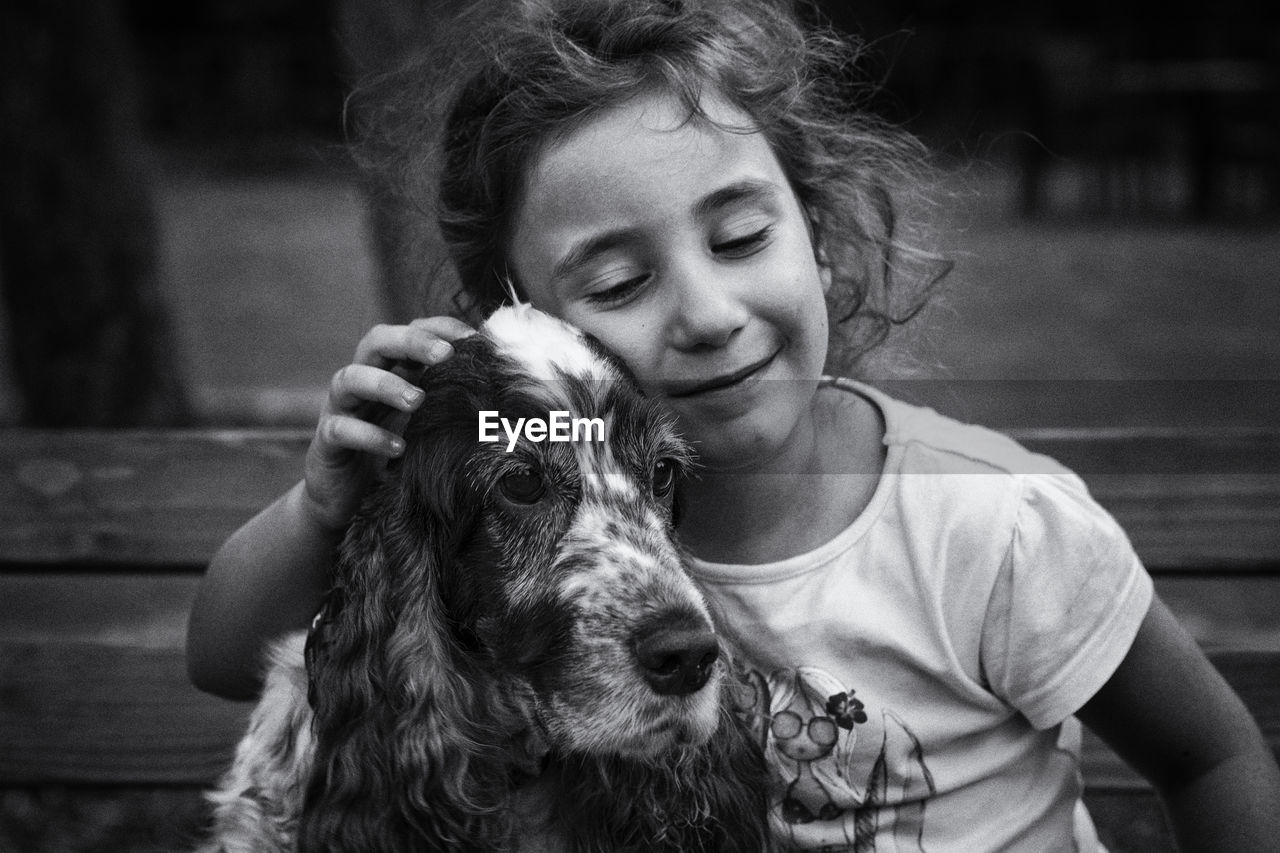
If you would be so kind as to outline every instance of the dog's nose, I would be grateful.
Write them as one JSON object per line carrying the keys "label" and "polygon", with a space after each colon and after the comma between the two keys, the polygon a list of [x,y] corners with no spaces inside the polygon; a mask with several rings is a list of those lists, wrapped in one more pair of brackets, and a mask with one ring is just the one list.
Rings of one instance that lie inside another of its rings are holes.
{"label": "dog's nose", "polygon": [[668,626],[655,629],[641,637],[636,644],[636,653],[644,678],[656,693],[663,695],[686,695],[697,691],[707,683],[719,654],[719,645],[715,634],[706,629]]}

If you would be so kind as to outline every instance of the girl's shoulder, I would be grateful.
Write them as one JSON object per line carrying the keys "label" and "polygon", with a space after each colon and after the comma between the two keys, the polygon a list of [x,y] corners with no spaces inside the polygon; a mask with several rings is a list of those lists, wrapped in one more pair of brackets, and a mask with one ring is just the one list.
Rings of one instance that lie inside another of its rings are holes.
{"label": "girl's shoulder", "polygon": [[[995,554],[1026,564],[1044,563],[1061,567],[1071,554],[1088,562],[1105,552],[1110,563],[1125,571],[1137,561],[1127,536],[1111,514],[1094,499],[1083,479],[1053,458],[1030,451],[1011,438],[992,429],[957,421],[926,407],[907,403],[864,384],[836,379],[844,388],[863,394],[881,408],[885,421],[885,442],[889,450],[885,471],[892,476],[882,485],[892,496],[899,513],[914,520],[908,527],[927,536],[930,530],[950,541],[968,540],[977,554],[986,542]],[[1060,555],[1046,560],[1044,554]]]}
{"label": "girl's shoulder", "polygon": [[829,383],[867,398],[881,413],[884,423],[884,442],[891,455],[901,455],[899,473],[1002,473],[1010,475],[1036,474],[1073,475],[1069,469],[1051,457],[1029,450],[1007,435],[991,428],[958,420],[926,406],[907,402],[869,384],[845,378],[828,378]]}
{"label": "girl's shoulder", "polygon": [[831,380],[839,386],[865,396],[881,410],[884,419],[887,454],[881,490],[902,516],[911,516],[917,531],[934,531],[951,538],[960,533],[975,541],[986,541],[1007,552],[1007,545],[1030,531],[1047,531],[1070,546],[1084,540],[1127,543],[1126,537],[1110,513],[1095,500],[1082,478],[1053,458],[1029,450],[1010,437],[992,429],[956,420],[925,406],[905,402],[871,386],[848,380]]}

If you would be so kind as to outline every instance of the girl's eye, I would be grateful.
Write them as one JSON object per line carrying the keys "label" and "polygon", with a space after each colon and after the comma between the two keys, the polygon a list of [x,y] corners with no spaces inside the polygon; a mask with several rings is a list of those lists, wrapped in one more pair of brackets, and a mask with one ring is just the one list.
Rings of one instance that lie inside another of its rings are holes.
{"label": "girl's eye", "polygon": [[669,460],[663,459],[654,464],[652,475],[652,490],[654,495],[659,498],[665,498],[670,494],[674,486],[676,477],[676,466]]}
{"label": "girl's eye", "polygon": [[498,485],[500,490],[505,497],[515,503],[522,504],[532,504],[537,502],[545,492],[545,484],[539,473],[531,468],[525,468],[504,475],[499,481]]}
{"label": "girl's eye", "polygon": [[636,276],[603,289],[589,293],[586,298],[592,303],[604,305],[618,303],[624,301],[637,293],[649,279],[649,274],[641,276]]}
{"label": "girl's eye", "polygon": [[733,258],[750,256],[766,242],[772,230],[771,226],[766,226],[744,235],[715,243],[711,247],[713,252]]}

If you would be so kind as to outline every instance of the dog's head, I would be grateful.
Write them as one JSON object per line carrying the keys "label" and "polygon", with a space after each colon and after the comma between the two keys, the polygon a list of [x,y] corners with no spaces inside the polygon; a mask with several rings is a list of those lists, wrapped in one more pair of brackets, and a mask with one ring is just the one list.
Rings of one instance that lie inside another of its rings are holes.
{"label": "dog's head", "polygon": [[[527,306],[500,309],[483,324],[479,334],[457,343],[454,356],[423,374],[427,400],[405,429],[407,450],[352,526],[338,580],[342,601],[326,619],[342,622],[356,606],[370,651],[381,643],[403,668],[422,668],[418,678],[447,680],[465,671],[471,679],[494,679],[550,746],[559,751],[647,758],[706,741],[717,727],[720,683],[717,642],[705,603],[685,573],[672,538],[673,486],[689,465],[689,453],[666,414],[641,395],[620,364],[577,330]],[[385,688],[409,671],[383,674]],[[371,608],[384,608],[388,620],[374,619]],[[388,663],[368,660],[374,671]]]}
{"label": "dog's head", "polygon": [[[673,489],[689,464],[689,451],[662,410],[641,395],[621,364],[575,330],[526,306],[501,310],[421,378],[428,399],[405,427],[407,449],[363,507],[345,538],[332,592],[310,636],[307,652],[317,749],[299,825],[299,849],[508,849],[521,831],[513,799],[527,773],[541,774],[552,801],[539,811],[579,838],[574,849],[762,850],[766,845],[764,761],[721,696],[724,668],[705,602],[684,572],[673,538]],[[482,441],[481,412],[492,427]]]}

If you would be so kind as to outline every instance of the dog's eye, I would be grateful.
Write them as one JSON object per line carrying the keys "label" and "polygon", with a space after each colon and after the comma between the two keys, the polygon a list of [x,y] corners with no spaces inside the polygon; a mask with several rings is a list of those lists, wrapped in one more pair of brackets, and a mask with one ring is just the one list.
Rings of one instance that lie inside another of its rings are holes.
{"label": "dog's eye", "polygon": [[676,468],[670,460],[663,459],[655,463],[652,473],[652,490],[655,497],[664,498],[671,492],[675,482]]}
{"label": "dog's eye", "polygon": [[499,481],[499,487],[505,497],[516,503],[529,504],[537,502],[545,492],[545,486],[542,478],[539,473],[530,468],[523,468],[517,471],[504,475]]}

